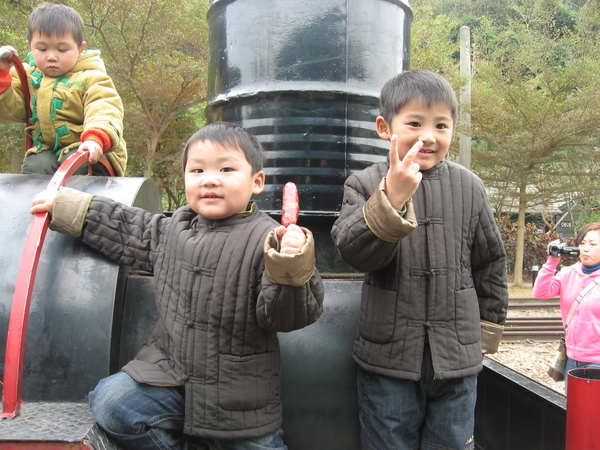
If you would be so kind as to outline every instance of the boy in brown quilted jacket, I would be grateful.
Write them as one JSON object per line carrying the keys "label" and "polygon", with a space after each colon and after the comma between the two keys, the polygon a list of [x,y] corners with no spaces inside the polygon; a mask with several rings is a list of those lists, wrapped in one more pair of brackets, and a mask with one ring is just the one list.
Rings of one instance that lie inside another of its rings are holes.
{"label": "boy in brown quilted jacket", "polygon": [[457,115],[457,100],[451,85],[439,75],[425,70],[412,70],[398,75],[384,84],[380,99],[381,114],[376,120],[377,134],[390,142],[389,158],[349,177],[345,182],[343,207],[330,232],[344,260],[365,274],[362,292],[360,316],[353,354],[358,366],[358,393],[362,449],[472,449],[477,374],[482,368],[482,353],[495,353],[500,341],[508,302],[504,249],[482,181],[466,168],[445,159],[454,133]]}
{"label": "boy in brown quilted jacket", "polygon": [[75,236],[115,261],[154,273],[157,317],[149,337],[137,356],[118,373],[102,380],[90,395],[90,406],[98,424],[127,449],[188,449],[192,440],[221,449],[287,449],[282,440],[282,409],[280,397],[280,358],[277,332],[295,330],[313,323],[321,315],[324,293],[323,284],[315,266],[314,240],[310,231],[295,225],[284,227],[257,208],[251,197],[261,192],[265,183],[261,145],[248,131],[234,124],[216,123],[205,127],[190,138],[183,153],[187,205],[169,216],[155,214],[63,187],[57,195],[47,191],[34,198],[32,212],[51,212],[51,229]]}

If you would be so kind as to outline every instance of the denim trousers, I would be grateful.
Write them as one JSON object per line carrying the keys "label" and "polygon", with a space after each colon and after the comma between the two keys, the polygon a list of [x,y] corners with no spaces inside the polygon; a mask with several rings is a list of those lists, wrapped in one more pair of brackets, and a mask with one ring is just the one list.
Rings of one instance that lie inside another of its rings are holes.
{"label": "denim trousers", "polygon": [[218,450],[262,450],[269,449],[288,450],[282,439],[283,433],[281,429],[259,438],[247,439],[222,439],[218,440],[197,438],[184,435],[183,431],[184,421],[184,393],[182,387],[164,387],[138,383],[126,373],[120,372],[101,380],[96,387],[89,395],[89,400],[91,411],[99,426],[103,429],[125,449],[138,450],[188,450],[195,449]]}
{"label": "denim trousers", "polygon": [[477,375],[447,380],[435,380],[429,345],[425,345],[420,380],[416,381],[392,378],[372,373],[359,368],[357,377],[359,412],[361,431],[361,446],[362,450],[457,449],[474,449],[474,415],[476,399]]}

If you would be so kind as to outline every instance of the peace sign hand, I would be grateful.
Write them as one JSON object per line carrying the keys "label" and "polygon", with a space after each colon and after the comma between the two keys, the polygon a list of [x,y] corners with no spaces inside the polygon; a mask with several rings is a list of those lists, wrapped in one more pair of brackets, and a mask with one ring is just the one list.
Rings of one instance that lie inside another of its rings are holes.
{"label": "peace sign hand", "polygon": [[406,154],[403,160],[400,159],[398,151],[398,136],[394,134],[390,140],[390,150],[389,154],[390,166],[386,178],[386,194],[392,206],[397,210],[401,210],[405,204],[412,196],[417,189],[422,178],[419,164],[414,161],[419,151],[423,145],[423,141],[417,141]]}

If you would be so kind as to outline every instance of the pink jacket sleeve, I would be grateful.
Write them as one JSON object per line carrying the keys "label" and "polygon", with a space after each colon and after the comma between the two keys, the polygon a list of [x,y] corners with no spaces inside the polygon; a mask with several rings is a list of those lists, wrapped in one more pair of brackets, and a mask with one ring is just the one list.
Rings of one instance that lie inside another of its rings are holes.
{"label": "pink jacket sleeve", "polygon": [[561,280],[559,275],[556,275],[556,269],[560,262],[560,260],[556,260],[552,258],[548,257],[546,263],[542,266],[534,283],[533,292],[534,297],[541,299],[545,299],[555,297],[559,295],[561,291]]}

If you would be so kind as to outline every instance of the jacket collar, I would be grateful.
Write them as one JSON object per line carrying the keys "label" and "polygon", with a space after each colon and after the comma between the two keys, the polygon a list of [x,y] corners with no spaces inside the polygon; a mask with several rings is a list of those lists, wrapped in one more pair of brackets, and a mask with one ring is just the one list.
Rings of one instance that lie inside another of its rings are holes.
{"label": "jacket collar", "polygon": [[246,222],[261,212],[255,202],[250,202],[245,210],[223,219],[215,220],[206,218],[200,215],[197,215],[197,220],[199,224],[206,225],[213,227],[231,226]]}
{"label": "jacket collar", "polygon": [[596,271],[588,275],[585,275],[583,271],[583,267],[582,263],[579,261],[574,264],[570,266],[574,271],[583,277],[589,278],[593,278],[600,277],[600,270],[596,270]]}
{"label": "jacket collar", "polygon": [[448,165],[448,164],[447,160],[442,160],[431,168],[426,170],[422,170],[421,173],[424,175],[422,176],[428,178],[437,176],[439,172],[443,168]]}

